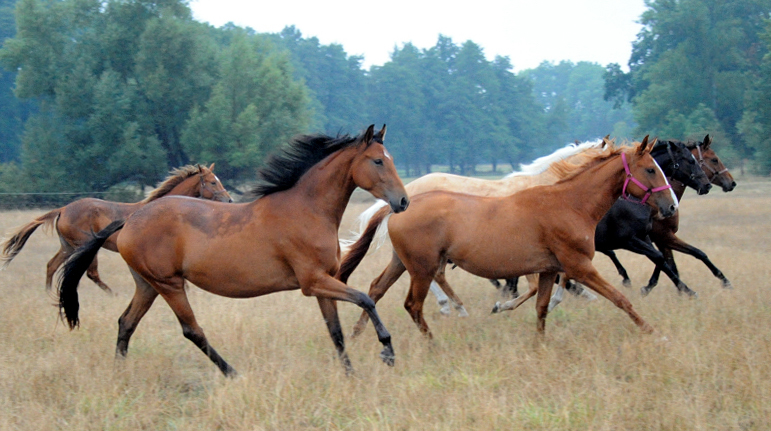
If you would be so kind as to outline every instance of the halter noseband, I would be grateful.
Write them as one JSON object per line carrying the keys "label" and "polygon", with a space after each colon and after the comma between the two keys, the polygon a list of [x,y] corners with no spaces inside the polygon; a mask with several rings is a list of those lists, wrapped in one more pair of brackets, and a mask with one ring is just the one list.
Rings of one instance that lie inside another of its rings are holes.
{"label": "halter noseband", "polygon": [[726,172],[728,172],[728,168],[725,168],[719,171],[718,171],[711,166],[707,164],[703,156],[700,145],[696,145],[696,150],[697,148],[699,158],[698,159],[699,166],[704,170],[706,168],[709,170],[713,177],[720,175]]}
{"label": "halter noseband", "polygon": [[671,184],[669,184],[651,189],[643,184],[632,175],[624,153],[622,151],[621,155],[623,166],[626,173],[626,176],[622,190],[622,198],[629,201],[631,196],[626,192],[629,181],[634,182],[639,187],[645,191],[645,194],[640,203],[644,205],[653,193],[672,188]]}

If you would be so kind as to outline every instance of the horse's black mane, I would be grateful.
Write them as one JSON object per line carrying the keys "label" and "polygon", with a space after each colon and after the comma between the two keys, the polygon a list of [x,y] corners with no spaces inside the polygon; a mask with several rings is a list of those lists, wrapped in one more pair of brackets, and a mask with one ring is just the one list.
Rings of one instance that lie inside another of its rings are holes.
{"label": "horse's black mane", "polygon": [[307,172],[310,168],[334,152],[353,145],[361,140],[360,136],[351,137],[347,134],[332,137],[321,134],[303,135],[295,137],[292,141],[266,159],[265,165],[258,170],[257,174],[258,182],[251,193],[256,198],[292,188],[303,174]]}

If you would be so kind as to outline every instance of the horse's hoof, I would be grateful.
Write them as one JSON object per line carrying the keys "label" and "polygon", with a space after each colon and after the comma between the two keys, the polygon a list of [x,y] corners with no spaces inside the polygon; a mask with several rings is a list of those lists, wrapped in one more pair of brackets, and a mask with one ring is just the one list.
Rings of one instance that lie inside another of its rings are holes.
{"label": "horse's hoof", "polygon": [[450,304],[445,304],[445,305],[441,307],[439,311],[441,315],[448,316],[451,314],[451,309],[449,305]]}
{"label": "horse's hoof", "polygon": [[501,311],[501,304],[498,300],[498,302],[496,302],[493,308],[491,313],[493,314],[497,313]]}
{"label": "horse's hoof", "polygon": [[627,288],[631,288],[632,287],[632,283],[630,279],[627,278],[622,281],[622,285]]}
{"label": "horse's hoof", "polygon": [[469,315],[469,314],[465,308],[466,307],[461,306],[458,308],[459,312],[459,317],[468,317]]}
{"label": "horse's hoof", "polygon": [[641,294],[643,297],[647,296],[650,292],[652,288],[649,286],[645,286],[640,289]]}
{"label": "horse's hoof", "polygon": [[729,280],[725,279],[722,282],[722,287],[725,289],[733,289],[733,286]]}
{"label": "horse's hoof", "polygon": [[380,358],[384,361],[383,362],[389,366],[393,367],[395,363],[395,355],[391,346],[386,346],[380,354]]}

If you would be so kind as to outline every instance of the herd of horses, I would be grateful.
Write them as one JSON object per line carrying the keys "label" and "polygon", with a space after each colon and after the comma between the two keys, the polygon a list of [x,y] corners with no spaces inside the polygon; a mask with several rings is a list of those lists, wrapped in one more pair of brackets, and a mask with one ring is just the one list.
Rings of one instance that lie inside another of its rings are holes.
{"label": "herd of horses", "polygon": [[[543,333],[555,282],[575,292],[584,284],[619,307],[646,333],[654,330],[634,309],[630,301],[599,274],[591,262],[596,249],[612,258],[627,285],[628,277],[613,251],[621,248],[644,254],[656,264],[656,270],[644,292],[650,292],[662,270],[683,294],[696,294],[680,280],[671,251],[690,253],[705,262],[726,288],[731,285],[703,252],[677,238],[678,204],[687,186],[706,194],[713,183],[730,192],[736,184],[713,150],[709,137],[698,143],[645,140],[623,147],[606,138],[597,142],[565,147],[502,179],[492,181],[447,174],[429,174],[412,182],[405,188],[384,145],[386,126],[377,132],[372,124],[359,136],[300,135],[269,157],[258,171],[253,201],[235,204],[210,167],[190,166],[178,169],[144,200],[133,205],[85,198],[42,215],[13,233],[2,245],[3,259],[8,265],[39,226],[55,228],[62,247],[47,264],[46,286],[50,289],[57,269],[60,317],[73,329],[79,325],[78,284],[84,273],[108,293],[112,290],[99,279],[96,256],[101,247],[119,253],[128,265],[136,286],[134,295],[120,319],[115,357],[125,357],[132,334],[159,294],[179,319],[184,334],[227,376],[236,372],[212,347],[197,322],[186,294],[186,281],[214,294],[236,298],[254,297],[280,291],[300,289],[305,296],[315,296],[345,372],[352,372],[337,311],[337,301],[350,301],[364,310],[352,333],[357,336],[371,319],[383,348],[380,357],[387,365],[394,365],[395,356],[390,336],[374,305],[406,270],[411,277],[405,307],[420,330],[428,336],[432,335],[423,316],[423,304],[430,289],[450,298],[463,315],[466,310],[444,276],[448,263],[490,280],[505,279],[510,301],[495,304],[493,312],[512,310],[536,295],[537,331]],[[390,239],[393,249],[391,262],[371,284],[368,295],[347,285],[348,278],[363,259],[375,237]],[[337,235],[350,197],[358,186],[380,200],[360,216],[362,228],[358,239],[342,242]],[[531,289],[520,297],[515,280],[526,275]]]}

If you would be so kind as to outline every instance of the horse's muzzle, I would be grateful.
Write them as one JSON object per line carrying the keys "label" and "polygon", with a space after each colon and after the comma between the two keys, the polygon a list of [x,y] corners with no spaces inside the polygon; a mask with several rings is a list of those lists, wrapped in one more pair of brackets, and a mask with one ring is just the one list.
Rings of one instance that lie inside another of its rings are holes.
{"label": "horse's muzzle", "polygon": [[707,184],[698,188],[697,191],[698,195],[702,195],[706,194],[711,190],[712,186],[711,184]]}
{"label": "horse's muzzle", "polygon": [[410,201],[409,200],[406,196],[404,196],[397,202],[392,201],[391,200],[390,205],[392,209],[395,213],[399,213],[406,210],[409,205]]}

